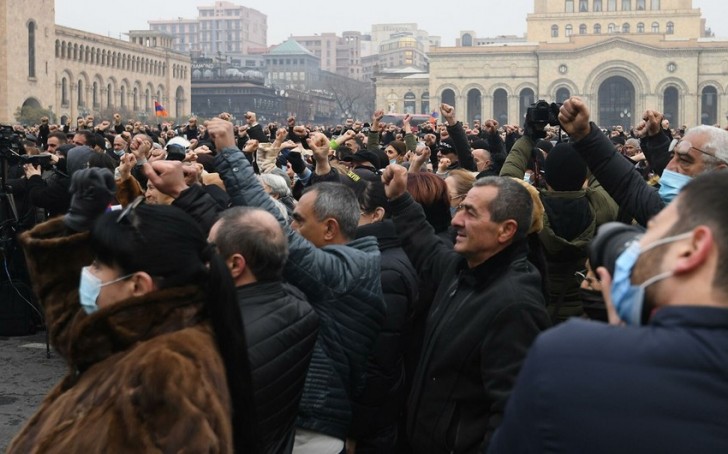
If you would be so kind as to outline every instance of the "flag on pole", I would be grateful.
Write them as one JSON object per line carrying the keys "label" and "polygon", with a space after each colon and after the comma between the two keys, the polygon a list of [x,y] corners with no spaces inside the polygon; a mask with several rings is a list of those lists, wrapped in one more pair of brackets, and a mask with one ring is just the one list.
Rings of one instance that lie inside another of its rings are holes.
{"label": "flag on pole", "polygon": [[169,115],[165,108],[157,101],[154,101],[155,111],[155,115],[158,117],[168,117]]}

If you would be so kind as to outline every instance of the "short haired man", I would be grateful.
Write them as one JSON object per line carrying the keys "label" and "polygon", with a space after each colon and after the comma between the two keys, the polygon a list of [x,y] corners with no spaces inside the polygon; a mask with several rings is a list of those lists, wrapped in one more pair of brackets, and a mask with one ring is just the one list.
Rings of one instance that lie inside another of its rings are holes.
{"label": "short haired man", "polygon": [[[259,206],[274,215],[287,234],[290,254],[284,272],[285,279],[303,291],[321,318],[320,330],[299,409],[296,439],[296,453],[338,453],[342,450],[351,418],[351,401],[363,390],[368,358],[384,318],[380,273],[380,259],[377,241],[372,237],[356,239],[356,230],[360,215],[358,202],[353,191],[339,183],[322,183],[314,185],[303,194],[294,212],[292,229],[257,179],[247,159],[236,147],[232,123],[221,119],[211,119],[208,124],[208,132],[219,150],[214,163],[235,206]],[[308,143],[324,156],[328,154],[328,138],[317,132]]]}
{"label": "short haired man", "polygon": [[58,150],[58,147],[67,143],[67,138],[65,134],[59,131],[55,131],[57,132],[50,133],[47,139],[46,146],[46,151],[55,155]]}
{"label": "short haired man", "polygon": [[478,180],[458,207],[451,223],[457,233],[454,249],[440,242],[427,221],[423,210],[406,191],[407,176],[405,167],[389,165],[382,176],[402,246],[423,280],[436,283],[436,292],[427,321],[420,360],[413,378],[407,413],[407,434],[414,453],[482,452],[498,424],[520,366],[533,339],[551,324],[546,312],[539,271],[527,260],[528,248],[526,235],[531,223],[533,202],[527,190],[512,178],[488,177]]}
{"label": "short haired man", "polygon": [[662,155],[669,155],[669,161],[661,175],[659,191],[648,185],[639,174],[633,170],[633,165],[615,152],[611,143],[595,124],[590,123],[590,112],[585,103],[578,97],[572,97],[562,105],[559,116],[560,123],[571,139],[574,147],[581,155],[596,178],[620,207],[622,212],[634,218],[639,224],[646,226],[648,221],[674,199],[681,187],[699,174],[728,167],[728,131],[710,126],[698,126],[688,130],[681,141],[669,149],[671,141],[661,128],[662,115],[649,109],[644,114],[646,141],[653,146],[642,149],[653,168],[657,162],[663,159]]}
{"label": "short haired man", "polygon": [[83,129],[84,130],[78,130],[74,135],[72,141],[76,146],[81,146],[86,145],[92,147],[91,143],[94,138],[94,134],[92,131]]}
{"label": "short haired man", "polygon": [[540,336],[531,348],[507,407],[504,420],[490,447],[490,453],[537,452],[728,452],[728,435],[724,429],[728,418],[728,382],[725,378],[728,355],[728,238],[728,171],[702,173],[687,184],[675,200],[651,220],[644,236],[617,258],[613,280],[604,267],[598,269],[605,301],[613,301],[616,312],[611,312],[610,321],[618,325],[620,316],[628,326],[612,326],[574,319]]}
{"label": "short haired man", "polygon": [[242,313],[250,361],[256,417],[258,422],[259,452],[272,454],[290,451],[293,445],[298,407],[319,327],[318,317],[300,291],[282,283],[282,271],[288,255],[288,242],[282,228],[271,214],[259,208],[234,207],[223,212],[210,231],[209,238],[226,262],[237,288],[238,304]]}

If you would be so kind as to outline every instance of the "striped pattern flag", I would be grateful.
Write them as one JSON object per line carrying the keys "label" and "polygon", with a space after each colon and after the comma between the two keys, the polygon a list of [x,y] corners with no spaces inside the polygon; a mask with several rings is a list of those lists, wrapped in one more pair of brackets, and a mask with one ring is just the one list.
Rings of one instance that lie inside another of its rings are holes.
{"label": "striped pattern flag", "polygon": [[169,115],[165,108],[157,101],[154,101],[155,111],[155,115],[158,117],[168,117]]}

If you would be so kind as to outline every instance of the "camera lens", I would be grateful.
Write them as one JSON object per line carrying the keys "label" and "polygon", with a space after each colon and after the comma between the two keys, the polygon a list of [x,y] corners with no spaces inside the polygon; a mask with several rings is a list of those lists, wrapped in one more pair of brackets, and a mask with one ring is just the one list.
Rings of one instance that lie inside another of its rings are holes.
{"label": "camera lens", "polygon": [[602,225],[589,245],[588,250],[590,265],[594,271],[600,266],[604,266],[613,277],[616,260],[633,242],[638,241],[644,233],[644,229],[639,226],[628,225],[617,222],[611,222]]}

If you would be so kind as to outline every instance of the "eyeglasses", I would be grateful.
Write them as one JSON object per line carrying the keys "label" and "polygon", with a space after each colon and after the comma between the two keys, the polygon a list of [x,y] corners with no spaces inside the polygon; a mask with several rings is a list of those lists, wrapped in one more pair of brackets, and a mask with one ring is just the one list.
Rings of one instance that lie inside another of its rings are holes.
{"label": "eyeglasses", "polygon": [[118,225],[125,219],[129,218],[130,223],[134,224],[131,222],[131,218],[133,215],[133,211],[145,200],[145,196],[139,196],[124,208],[121,212],[116,221]]}
{"label": "eyeglasses", "polygon": [[694,146],[689,142],[685,140],[679,140],[675,145],[672,150],[680,155],[687,155],[690,149],[693,149],[701,153],[723,161],[723,160],[719,158],[714,154],[698,148]]}
{"label": "eyeglasses", "polygon": [[462,195],[450,195],[450,200],[455,200],[463,198],[467,195],[463,194],[460,194]]}
{"label": "eyeglasses", "polygon": [[577,279],[579,283],[580,286],[582,282],[586,281],[588,286],[591,287],[597,280],[594,278],[588,276],[588,272],[585,268],[585,270],[575,272],[574,274]]}

